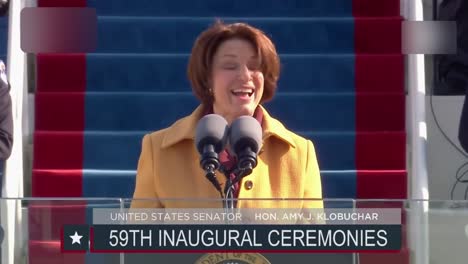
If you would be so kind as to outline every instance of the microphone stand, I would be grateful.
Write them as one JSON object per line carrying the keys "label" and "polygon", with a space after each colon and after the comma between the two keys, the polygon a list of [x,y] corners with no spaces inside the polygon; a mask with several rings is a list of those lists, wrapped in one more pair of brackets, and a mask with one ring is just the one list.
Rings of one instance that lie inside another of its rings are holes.
{"label": "microphone stand", "polygon": [[[226,179],[226,184],[224,190],[224,197],[225,197],[223,205],[223,207],[228,210],[224,210],[228,213],[229,211],[232,212],[236,206],[234,198],[234,188],[235,184],[239,182],[242,178],[248,175],[252,172],[252,169],[250,165],[246,168],[235,168],[231,170],[227,170],[222,166],[221,165],[220,170],[225,175]],[[230,176],[232,174],[236,175],[235,176],[232,180]]]}
{"label": "microphone stand", "polygon": [[226,182],[223,194],[223,199],[222,203],[226,213],[232,212],[233,208],[234,208],[232,203],[233,197],[233,193],[232,188],[233,186],[231,180],[230,175],[232,172],[232,170],[228,170],[222,165],[219,167],[219,171],[223,173],[224,174],[226,178]]}
{"label": "microphone stand", "polygon": [[[223,192],[221,186],[219,182],[216,177],[216,172],[215,172],[213,167],[209,167],[207,166],[205,171],[205,175],[206,177],[214,186],[219,192],[221,197],[224,210],[226,214],[233,213],[234,209],[233,202],[233,186],[229,177],[227,177],[226,187],[223,194]],[[226,216],[226,224],[229,224],[229,220]],[[219,168],[220,171],[224,172],[223,168]],[[230,186],[229,188],[227,187]]]}

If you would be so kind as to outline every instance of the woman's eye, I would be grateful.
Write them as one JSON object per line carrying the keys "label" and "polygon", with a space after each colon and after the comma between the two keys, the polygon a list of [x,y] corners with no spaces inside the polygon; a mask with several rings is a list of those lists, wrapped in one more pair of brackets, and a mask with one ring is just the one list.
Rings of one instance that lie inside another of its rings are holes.
{"label": "woman's eye", "polygon": [[237,65],[233,64],[227,64],[222,66],[224,67],[222,68],[227,69],[236,69],[237,67]]}
{"label": "woman's eye", "polygon": [[255,71],[259,69],[260,69],[260,67],[259,63],[253,63],[249,65],[248,66],[249,70]]}

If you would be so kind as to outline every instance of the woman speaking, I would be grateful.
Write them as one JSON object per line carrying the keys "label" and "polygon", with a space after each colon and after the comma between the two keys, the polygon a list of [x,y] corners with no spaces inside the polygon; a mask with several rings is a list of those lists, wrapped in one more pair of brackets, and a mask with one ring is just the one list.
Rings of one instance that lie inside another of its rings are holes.
{"label": "woman speaking", "polygon": [[[229,127],[240,117],[249,116],[256,120],[261,128],[261,148],[258,153],[256,166],[250,174],[242,178],[232,186],[231,197],[239,199],[235,206],[239,208],[263,208],[272,207],[319,208],[323,206],[320,174],[315,151],[312,142],[290,131],[279,121],[270,116],[262,104],[272,99],[275,93],[280,72],[280,62],[274,44],[262,31],[244,23],[225,24],[221,22],[217,22],[199,35],[194,44],[188,66],[188,76],[194,93],[201,103],[190,115],[177,121],[169,127],[144,136],[138,166],[132,208],[179,208],[202,207],[222,207],[222,203],[207,200],[220,198],[220,192],[206,177],[206,172],[200,165],[200,154],[195,142],[197,125],[202,118],[213,113],[223,117]],[[219,154],[219,161],[223,168],[232,168],[237,161],[228,144]],[[218,171],[216,179],[223,188],[226,184],[229,178]],[[272,200],[280,197],[282,202]]]}

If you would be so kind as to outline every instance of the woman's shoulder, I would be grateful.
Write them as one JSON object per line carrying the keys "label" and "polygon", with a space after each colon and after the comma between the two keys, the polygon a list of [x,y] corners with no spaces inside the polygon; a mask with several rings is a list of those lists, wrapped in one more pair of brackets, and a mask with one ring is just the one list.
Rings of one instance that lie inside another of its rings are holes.
{"label": "woman's shoulder", "polygon": [[267,114],[265,116],[265,132],[268,136],[272,135],[278,138],[282,141],[288,143],[292,147],[300,151],[309,151],[308,148],[314,146],[311,139],[309,139],[291,130],[285,126],[282,122],[275,118]]}
{"label": "woman's shoulder", "polygon": [[192,113],[192,114],[176,120],[173,124],[168,127],[158,130],[152,132],[145,135],[145,138],[149,138],[153,145],[153,147],[159,147],[163,148],[171,146],[185,139],[193,139],[197,120],[196,119],[196,114]]}
{"label": "woman's shoulder", "polygon": [[153,143],[159,142],[160,145],[162,141],[163,140],[166,133],[169,128],[169,127],[158,130],[154,131],[153,131],[149,133],[144,135],[144,138],[149,138],[151,142],[155,142]]}
{"label": "woman's shoulder", "polygon": [[286,128],[285,129],[289,136],[295,144],[295,146],[300,152],[304,152],[315,151],[313,140],[310,139],[296,133]]}

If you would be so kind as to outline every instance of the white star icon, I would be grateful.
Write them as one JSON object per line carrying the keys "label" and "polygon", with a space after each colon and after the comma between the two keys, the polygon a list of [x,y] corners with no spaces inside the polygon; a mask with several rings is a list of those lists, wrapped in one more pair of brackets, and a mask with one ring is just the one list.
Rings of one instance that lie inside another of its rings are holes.
{"label": "white star icon", "polygon": [[73,241],[72,240],[72,245],[76,243],[79,243],[77,244],[81,245],[81,238],[84,236],[77,235],[79,234],[75,231],[74,235],[70,236],[70,237]]}

